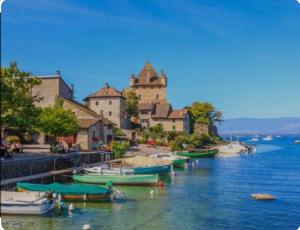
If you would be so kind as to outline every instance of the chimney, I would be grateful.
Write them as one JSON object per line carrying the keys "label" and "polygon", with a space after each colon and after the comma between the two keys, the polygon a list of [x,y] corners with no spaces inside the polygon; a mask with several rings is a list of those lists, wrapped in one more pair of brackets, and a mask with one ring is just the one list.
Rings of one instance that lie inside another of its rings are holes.
{"label": "chimney", "polygon": [[60,78],[61,74],[60,70],[57,70],[56,72],[56,76],[57,74]]}

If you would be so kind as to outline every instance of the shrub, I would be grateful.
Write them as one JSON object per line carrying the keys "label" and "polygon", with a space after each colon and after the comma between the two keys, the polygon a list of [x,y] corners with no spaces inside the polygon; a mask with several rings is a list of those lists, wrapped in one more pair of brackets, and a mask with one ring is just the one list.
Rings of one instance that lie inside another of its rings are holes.
{"label": "shrub", "polygon": [[156,145],[160,146],[164,146],[165,144],[166,143],[162,140],[157,140],[156,143]]}
{"label": "shrub", "polygon": [[25,143],[31,143],[33,141],[33,137],[32,136],[29,132],[25,132],[24,134],[23,132],[22,139]]}
{"label": "shrub", "polygon": [[113,127],[113,132],[115,136],[126,136],[126,135],[121,129],[117,127]]}
{"label": "shrub", "polygon": [[18,142],[19,143],[20,142],[20,138],[19,137],[15,135],[10,135],[12,136],[7,136],[5,139],[5,140],[8,144],[12,144],[14,142]]}
{"label": "shrub", "polygon": [[213,139],[208,135],[204,134],[202,135],[201,135],[200,139],[203,145],[205,145],[214,144],[214,143]]}
{"label": "shrub", "polygon": [[121,142],[115,141],[114,140],[111,144],[111,148],[114,155],[116,159],[120,158],[125,154],[126,150],[129,145],[130,144],[126,141]]}

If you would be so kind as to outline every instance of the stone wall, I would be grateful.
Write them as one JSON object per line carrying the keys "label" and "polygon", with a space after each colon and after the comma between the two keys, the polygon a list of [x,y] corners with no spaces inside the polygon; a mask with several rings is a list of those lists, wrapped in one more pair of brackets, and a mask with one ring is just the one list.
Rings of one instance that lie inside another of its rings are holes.
{"label": "stone wall", "polygon": [[153,86],[136,86],[135,85],[134,90],[137,96],[140,96],[140,100],[139,103],[150,103],[154,101],[161,100],[166,100],[166,87],[160,86],[159,87]]}

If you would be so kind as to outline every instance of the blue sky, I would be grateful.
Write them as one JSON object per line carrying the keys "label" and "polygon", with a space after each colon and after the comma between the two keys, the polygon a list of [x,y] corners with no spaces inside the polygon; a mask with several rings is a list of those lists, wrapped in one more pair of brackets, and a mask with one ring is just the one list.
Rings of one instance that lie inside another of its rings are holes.
{"label": "blue sky", "polygon": [[47,75],[54,74],[56,70],[61,70],[62,76],[69,84],[74,83],[76,100],[80,100],[90,93],[95,91],[107,82],[119,89],[128,86],[130,73],[137,74],[148,59],[158,71],[164,69],[168,77],[168,99],[177,108],[187,105],[194,101],[209,101],[224,113],[225,118],[246,117],[295,117],[300,115],[300,4],[295,0],[221,0],[217,1],[207,0],[151,0],[147,1],[105,0],[6,0],[2,11],[3,65],[8,65],[10,61],[16,60],[20,68],[36,75]]}

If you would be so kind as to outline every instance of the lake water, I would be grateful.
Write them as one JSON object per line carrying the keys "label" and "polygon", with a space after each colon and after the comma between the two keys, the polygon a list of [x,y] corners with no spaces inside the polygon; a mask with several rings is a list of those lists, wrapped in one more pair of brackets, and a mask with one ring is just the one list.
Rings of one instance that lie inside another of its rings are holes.
{"label": "lake water", "polygon": [[[57,215],[53,214],[42,217],[25,217],[5,216],[2,221],[5,229],[39,230],[56,229],[66,229],[70,230],[81,229],[84,224],[90,224],[93,229],[219,229],[275,229],[296,230],[300,225],[300,146],[292,143],[297,138],[287,137],[281,137],[269,142],[257,142],[257,153],[245,155],[232,158],[201,159],[191,161],[184,169],[175,170],[175,175],[170,184],[163,187],[118,187],[128,195],[128,202],[108,204],[102,203],[75,203],[76,209],[72,215]],[[278,199],[274,201],[255,201],[248,196],[253,193],[270,193]]]}

